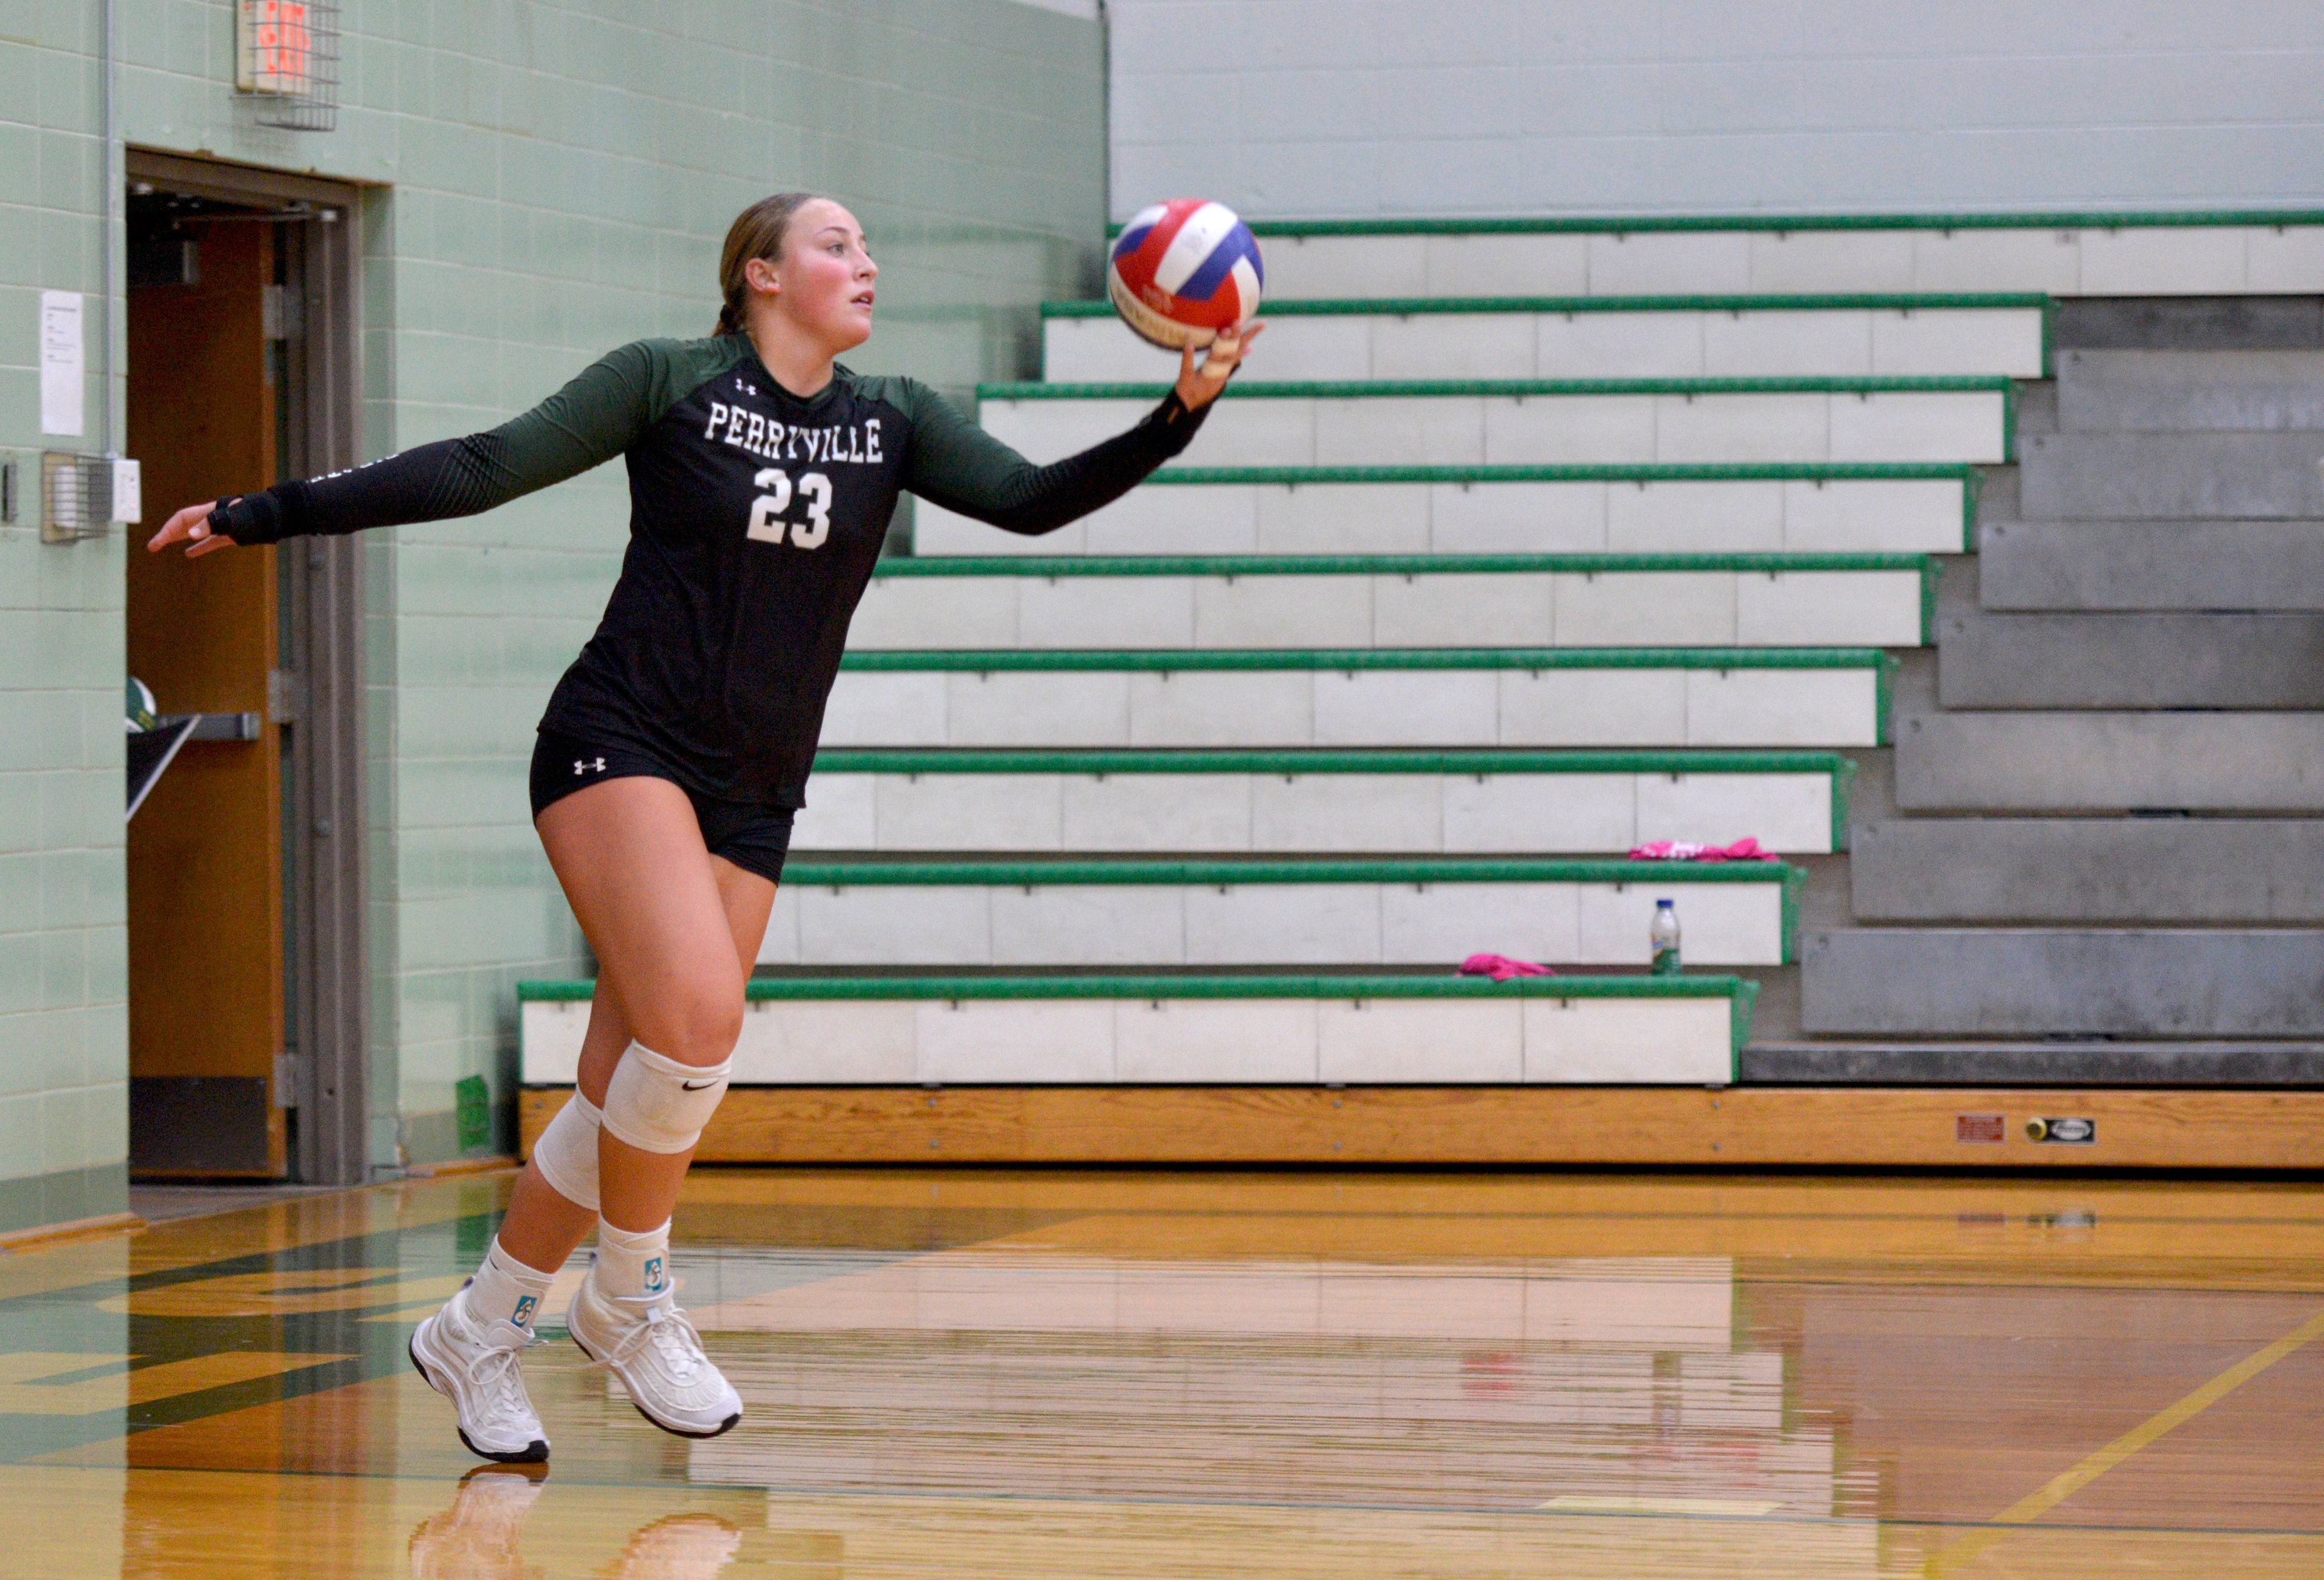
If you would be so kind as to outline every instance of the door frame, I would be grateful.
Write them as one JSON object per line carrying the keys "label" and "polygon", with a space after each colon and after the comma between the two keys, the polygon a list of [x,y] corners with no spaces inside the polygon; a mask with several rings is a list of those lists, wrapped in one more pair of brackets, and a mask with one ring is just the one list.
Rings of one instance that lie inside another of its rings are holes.
{"label": "door frame", "polygon": [[[287,731],[290,793],[283,819],[290,893],[285,923],[293,965],[286,984],[285,1046],[273,1075],[274,1102],[296,1112],[293,1177],[315,1184],[358,1184],[369,1177],[370,1036],[361,547],[352,536],[295,539],[276,550],[285,637],[280,670],[269,679],[269,709]],[[286,441],[279,461],[285,477],[316,476],[360,464],[360,241],[363,189],[350,183],[134,147],[124,150],[125,181],[282,213],[276,237],[286,255],[285,297],[274,325],[285,345],[286,387],[280,392]]]}

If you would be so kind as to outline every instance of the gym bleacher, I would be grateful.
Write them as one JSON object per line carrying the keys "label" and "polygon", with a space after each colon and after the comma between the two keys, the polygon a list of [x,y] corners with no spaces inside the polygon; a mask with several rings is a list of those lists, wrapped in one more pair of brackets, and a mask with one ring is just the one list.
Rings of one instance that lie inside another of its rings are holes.
{"label": "gym bleacher", "polygon": [[[1402,1119],[1327,1144],[1341,1158],[1985,1162],[2203,1162],[2181,1124],[2186,1101],[2210,1101],[2262,1154],[2292,1117],[2264,1088],[2324,1076],[2324,873],[2308,819],[2324,807],[2324,555],[2294,522],[2322,516],[2324,223],[2261,216],[1265,225],[1268,333],[1185,456],[1120,502],[1047,538],[1017,539],[921,504],[910,554],[884,560],[859,614],[752,998],[736,1080],[772,1103],[721,1155],[869,1158],[945,1144],[935,1129],[895,1139],[901,1092],[1069,1090],[1092,1096],[1078,1132],[988,1106],[973,1156],[1176,1156],[1088,1139],[1089,1126],[1138,1126],[1137,1087],[1234,1109],[1236,1095],[1403,1093]],[[1136,420],[1176,370],[1099,301],[1046,308],[1043,380],[983,387],[980,420],[1038,461],[1067,454]],[[1959,1157],[1880,1134],[2015,1088],[2063,1092],[2100,1123],[2077,1151],[1963,1125]],[[525,1080],[545,1092],[570,1080],[586,984],[525,989]],[[883,1119],[823,1151],[796,1137],[784,1087],[881,1091]],[[1835,1135],[1704,1088],[1861,1087]],[[1305,1097],[1205,1156],[1316,1155],[1282,1126],[1335,1123]],[[1608,1088],[1623,1090],[1620,1144],[1497,1143],[1493,1127],[1598,1124]],[[1686,975],[1648,975],[1647,927],[1657,898],[1677,901]],[[1752,838],[1768,860],[1631,860],[1655,841],[1723,846]],[[1480,952],[1543,962],[1556,974],[1499,984],[1453,974]],[[1743,1107],[1785,1139],[1735,1138]]]}

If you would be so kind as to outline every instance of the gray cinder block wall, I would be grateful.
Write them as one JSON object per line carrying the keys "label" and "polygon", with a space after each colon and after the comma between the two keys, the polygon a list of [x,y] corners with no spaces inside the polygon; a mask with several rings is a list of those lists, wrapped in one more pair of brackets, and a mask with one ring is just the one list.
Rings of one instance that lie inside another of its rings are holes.
{"label": "gray cinder block wall", "polygon": [[2167,5],[2033,0],[2015,5],[1904,5],[1887,0],[1651,0],[1626,5],[1580,0],[1111,0],[1114,217],[1167,195],[1205,194],[1266,219],[1436,216],[2245,208],[2324,203],[2324,163],[2316,159],[2324,44],[2310,0]]}

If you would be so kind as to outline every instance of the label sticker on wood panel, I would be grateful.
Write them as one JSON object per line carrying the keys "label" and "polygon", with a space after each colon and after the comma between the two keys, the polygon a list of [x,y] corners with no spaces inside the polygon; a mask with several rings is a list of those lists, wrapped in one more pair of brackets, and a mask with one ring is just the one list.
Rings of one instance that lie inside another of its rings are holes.
{"label": "label sticker on wood panel", "polygon": [[1956,1117],[1956,1141],[1965,1143],[2000,1143],[2005,1140],[2006,1116],[1998,1113],[1962,1113]]}
{"label": "label sticker on wood panel", "polygon": [[2036,1142],[2064,1144],[2094,1144],[2096,1130],[2094,1118],[2077,1116],[2063,1117],[2036,1117],[2026,1121],[2025,1132],[2028,1140]]}

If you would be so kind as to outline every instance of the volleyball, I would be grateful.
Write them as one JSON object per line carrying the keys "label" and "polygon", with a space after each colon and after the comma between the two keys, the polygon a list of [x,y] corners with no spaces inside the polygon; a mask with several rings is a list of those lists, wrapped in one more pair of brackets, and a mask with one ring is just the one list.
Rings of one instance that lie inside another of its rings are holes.
{"label": "volleyball", "polygon": [[1179,199],[1145,208],[1127,224],[1111,251],[1107,285],[1114,307],[1132,330],[1148,342],[1171,350],[1208,346],[1219,332],[1251,319],[1258,310],[1265,275],[1259,247],[1251,232],[1232,210],[1219,203],[1199,199]]}

